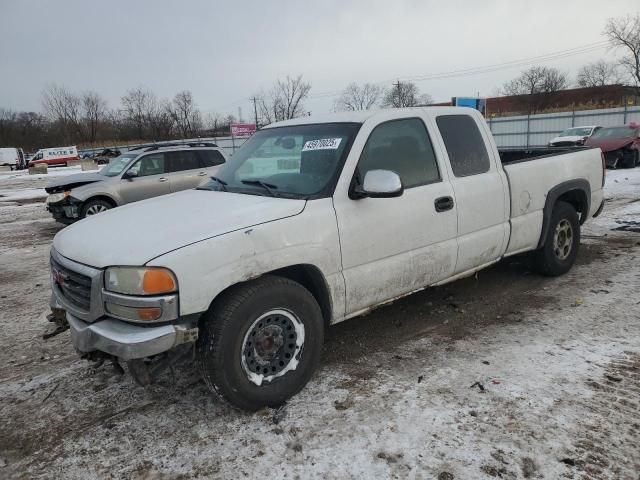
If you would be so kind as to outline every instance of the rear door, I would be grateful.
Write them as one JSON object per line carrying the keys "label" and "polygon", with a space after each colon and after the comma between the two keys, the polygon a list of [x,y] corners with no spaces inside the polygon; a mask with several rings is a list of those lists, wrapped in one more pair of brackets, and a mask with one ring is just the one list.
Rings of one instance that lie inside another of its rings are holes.
{"label": "rear door", "polygon": [[507,246],[509,231],[509,194],[507,180],[494,148],[487,148],[493,145],[489,134],[475,116],[477,112],[470,110],[470,114],[447,114],[437,115],[435,119],[444,148],[449,158],[448,167],[457,205],[458,227],[458,252],[455,273],[459,274],[494,261],[502,256]]}
{"label": "rear door", "polygon": [[206,172],[201,164],[200,158],[194,150],[185,150],[183,151],[176,151],[166,152],[167,164],[168,172],[170,177],[171,191],[174,192],[194,188],[200,185],[206,178]]}
{"label": "rear door", "polygon": [[[354,170],[351,154],[342,177],[352,178],[350,186],[341,181],[334,196],[334,203],[339,229],[346,294],[346,316],[352,315],[369,307],[421,288],[449,277],[454,271],[457,250],[456,235],[456,211],[453,190],[448,180],[448,174],[437,155],[423,119],[418,114],[412,118],[392,118],[399,115],[392,111],[388,115],[390,119],[374,125],[364,124],[354,144],[354,152],[364,135],[366,139]],[[397,198],[359,198],[352,192],[355,185],[362,182],[367,171],[377,169],[391,170],[398,173],[405,188],[404,193]]]}
{"label": "rear door", "polygon": [[129,179],[125,179],[121,178],[119,188],[120,196],[122,199],[123,203],[129,203],[161,195],[167,194],[171,192],[169,177],[166,171],[166,161],[165,157],[166,153],[160,152],[156,152],[147,155],[137,160],[127,171],[137,172],[137,176]]}

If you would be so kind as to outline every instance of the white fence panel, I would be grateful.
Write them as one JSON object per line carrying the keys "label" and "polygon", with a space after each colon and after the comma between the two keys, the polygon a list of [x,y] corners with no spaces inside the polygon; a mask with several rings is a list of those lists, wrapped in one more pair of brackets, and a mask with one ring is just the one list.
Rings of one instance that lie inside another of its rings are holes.
{"label": "white fence panel", "polygon": [[554,137],[563,130],[576,126],[598,125],[603,126],[613,126],[627,124],[634,121],[640,124],[640,106],[607,109],[541,114],[526,116],[521,116],[489,118],[488,123],[497,143],[498,147],[537,147],[546,146],[549,140]]}

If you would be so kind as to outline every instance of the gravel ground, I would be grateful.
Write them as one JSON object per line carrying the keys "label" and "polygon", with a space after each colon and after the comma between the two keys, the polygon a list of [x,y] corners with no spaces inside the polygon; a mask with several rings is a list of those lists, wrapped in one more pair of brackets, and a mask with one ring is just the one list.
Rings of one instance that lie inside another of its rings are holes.
{"label": "gravel ground", "polygon": [[524,259],[510,259],[471,278],[414,295],[362,317],[329,328],[322,367],[307,388],[280,410],[267,409],[253,414],[238,412],[215,399],[187,365],[148,389],[137,387],[127,375],[118,375],[109,364],[94,368],[74,354],[67,332],[43,342],[49,293],[47,255],[53,235],[62,228],[50,219],[36,190],[43,188],[46,178],[0,175],[0,373],[0,478],[230,478],[264,476],[272,478],[398,478],[477,479],[494,478],[639,479],[640,465],[640,259],[640,170],[611,172],[607,179],[607,207],[603,216],[586,226],[577,265],[569,274],[553,280],[530,274]]}

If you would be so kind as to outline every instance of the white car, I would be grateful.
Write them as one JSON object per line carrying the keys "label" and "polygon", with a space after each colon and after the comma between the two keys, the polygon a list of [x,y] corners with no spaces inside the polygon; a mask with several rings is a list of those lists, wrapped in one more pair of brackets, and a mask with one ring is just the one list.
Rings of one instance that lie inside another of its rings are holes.
{"label": "white car", "polygon": [[306,117],[273,124],[255,133],[205,186],[132,204],[85,219],[57,233],[51,252],[53,307],[65,310],[74,347],[86,357],[124,360],[139,383],[147,383],[164,359],[195,358],[207,386],[233,404],[247,410],[279,405],[305,386],[319,363],[325,328],[421,289],[463,278],[508,256],[532,251],[538,271],[550,276],[566,273],[575,261],[580,241],[580,225],[603,209],[604,166],[599,148],[520,159],[504,167],[489,129],[480,113],[469,108],[428,107],[343,113],[320,118]]}
{"label": "white car", "polygon": [[600,126],[584,126],[580,127],[575,127],[564,130],[557,136],[551,139],[547,144],[551,147],[576,146],[584,145],[585,141],[594,134],[597,130],[601,128]]}

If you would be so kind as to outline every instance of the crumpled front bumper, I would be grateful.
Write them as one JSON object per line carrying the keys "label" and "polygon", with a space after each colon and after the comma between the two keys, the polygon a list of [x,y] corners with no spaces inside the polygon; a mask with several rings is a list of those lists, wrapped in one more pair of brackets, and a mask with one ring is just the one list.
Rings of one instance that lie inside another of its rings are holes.
{"label": "crumpled front bumper", "polygon": [[198,334],[198,328],[187,324],[183,325],[175,324],[156,326],[138,326],[108,317],[93,323],[84,322],[67,312],[67,318],[70,328],[71,336],[74,347],[80,352],[87,353],[94,351],[101,351],[125,360],[145,358],[165,352],[179,345],[196,341]]}
{"label": "crumpled front bumper", "polygon": [[82,202],[72,197],[69,197],[59,202],[53,203],[47,203],[46,208],[52,215],[56,221],[64,223],[69,223],[79,218],[80,214],[80,209]]}

